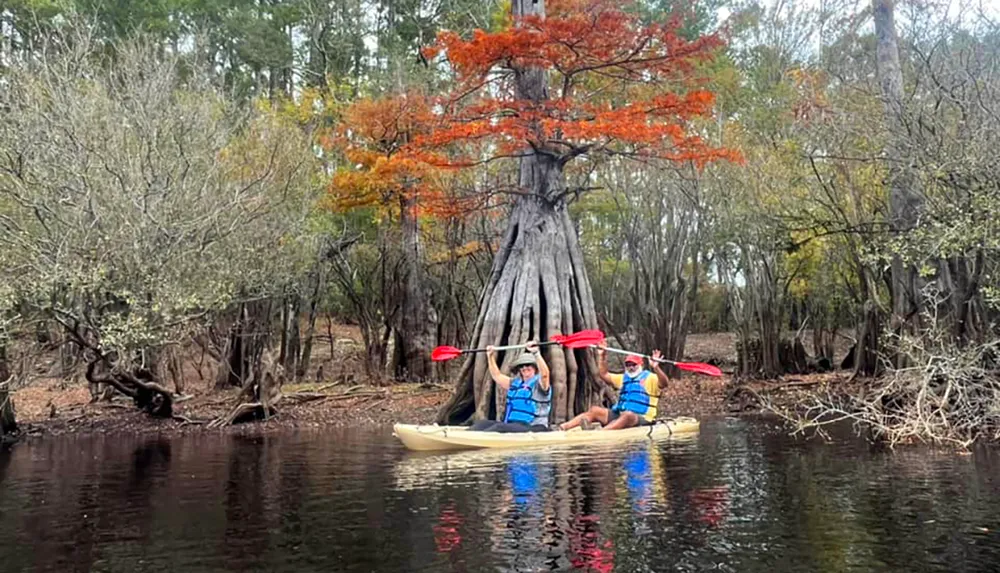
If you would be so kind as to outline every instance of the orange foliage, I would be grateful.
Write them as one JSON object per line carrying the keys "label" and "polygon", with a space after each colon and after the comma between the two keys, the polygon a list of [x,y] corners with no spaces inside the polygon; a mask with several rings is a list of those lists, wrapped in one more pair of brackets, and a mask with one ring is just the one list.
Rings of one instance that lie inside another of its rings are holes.
{"label": "orange foliage", "polygon": [[334,210],[346,210],[357,207],[376,206],[392,209],[400,205],[402,199],[415,199],[417,215],[425,213],[441,217],[458,217],[474,208],[469,202],[450,197],[445,184],[446,174],[433,162],[434,153],[417,149],[408,144],[416,137],[428,134],[435,117],[431,112],[431,103],[424,95],[413,92],[374,100],[361,98],[346,110],[334,135],[325,141],[325,146],[341,150],[350,165],[333,175],[327,204]]}
{"label": "orange foliage", "polygon": [[[679,19],[647,26],[613,0],[549,0],[547,18],[524,17],[502,32],[475,31],[468,40],[452,32],[442,32],[434,45],[423,50],[427,59],[445,58],[456,78],[453,93],[434,99],[412,92],[376,100],[361,100],[349,107],[331,144],[341,149],[353,166],[335,175],[331,188],[331,205],[339,210],[364,205],[392,206],[401,197],[415,197],[421,211],[439,216],[458,216],[478,206],[473,198],[458,200],[447,192],[447,168],[468,166],[496,157],[520,155],[533,148],[568,159],[583,154],[601,153],[694,162],[698,166],[717,159],[739,160],[735,152],[711,146],[691,130],[692,119],[711,115],[715,97],[696,78],[698,66],[710,59],[723,42],[714,34],[690,41],[679,35]],[[549,93],[532,99],[518,93],[515,77],[530,68],[547,72]]]}
{"label": "orange foliage", "polygon": [[[571,157],[585,153],[606,152],[702,163],[723,158],[738,159],[733,151],[713,148],[699,137],[688,132],[691,119],[712,114],[713,94],[699,87],[695,77],[698,65],[711,59],[723,42],[714,34],[689,41],[679,35],[680,19],[644,26],[637,16],[623,11],[619,0],[554,0],[548,3],[547,18],[532,16],[521,18],[514,27],[492,34],[478,29],[467,40],[452,32],[441,32],[436,44],[424,50],[425,58],[444,57],[458,81],[454,93],[438,102],[444,111],[434,128],[417,136],[410,145],[428,150],[443,148],[454,143],[472,143],[489,140],[491,155],[515,155],[530,147]],[[516,92],[514,74],[530,68],[545,70],[549,77],[549,98],[527,99]],[[441,165],[462,165],[469,158],[437,156],[427,158]]]}

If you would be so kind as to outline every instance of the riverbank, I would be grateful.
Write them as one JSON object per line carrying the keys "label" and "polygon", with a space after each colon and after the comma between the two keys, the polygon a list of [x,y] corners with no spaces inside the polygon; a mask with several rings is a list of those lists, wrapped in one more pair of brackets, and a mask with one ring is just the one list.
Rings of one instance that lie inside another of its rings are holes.
{"label": "riverbank", "polygon": [[[356,386],[345,387],[302,384],[289,387],[279,406],[279,414],[269,420],[232,425],[218,430],[205,430],[204,423],[227,412],[236,401],[237,390],[216,391],[183,399],[177,406],[177,414],[186,419],[156,419],[136,410],[129,399],[117,398],[109,402],[81,403],[80,391],[74,389],[59,393],[28,392],[27,408],[19,407],[19,422],[26,437],[75,433],[182,433],[208,431],[255,433],[288,428],[311,428],[353,425],[387,425],[395,422],[412,423],[430,423],[451,392],[451,386],[401,383],[385,387]],[[694,382],[688,379],[672,385],[661,395],[664,415],[704,415],[725,411],[726,379]],[[45,404],[40,404],[39,396],[46,396]]]}
{"label": "riverbank", "polygon": [[[18,390],[15,396],[18,421],[25,438],[76,433],[117,434],[216,432],[255,434],[290,428],[315,428],[354,425],[387,425],[395,422],[412,423],[431,423],[451,392],[451,384],[444,381],[437,384],[397,383],[385,386],[367,385],[355,375],[359,365],[351,358],[358,342],[347,327],[339,327],[331,338],[335,343],[321,347],[315,367],[306,378],[309,382],[285,386],[278,415],[268,420],[239,424],[216,430],[206,429],[205,423],[228,412],[237,401],[238,388],[216,389],[210,377],[195,369],[191,362],[185,366],[185,395],[176,402],[177,419],[155,419],[137,410],[129,399],[119,395],[110,401],[93,402],[86,384],[77,379],[41,378]],[[808,392],[828,389],[843,384],[845,373],[789,377],[783,380],[757,383],[735,390],[728,375],[720,378],[686,375],[670,382],[661,397],[661,416],[703,416],[758,411],[760,395],[765,394],[777,404],[791,405],[806,399]],[[724,370],[731,370],[734,360],[732,335],[727,333],[691,335],[688,345],[687,359],[720,363]]]}
{"label": "riverbank", "polygon": [[[79,391],[75,389],[55,394],[46,416],[32,395],[29,410],[19,415],[24,438],[69,434],[182,434],[196,432],[212,432],[256,434],[287,429],[351,426],[386,426],[395,422],[410,423],[430,423],[451,392],[451,386],[405,383],[385,387],[302,384],[288,387],[277,416],[265,421],[238,424],[215,430],[206,429],[204,423],[227,412],[235,402],[238,390],[214,391],[184,399],[177,405],[178,414],[186,419],[156,419],[136,410],[129,399],[117,398],[109,402],[71,403],[79,398]],[[728,377],[710,379],[689,377],[673,381],[661,395],[661,414],[665,417],[684,415],[698,417],[724,414],[733,415],[759,412],[758,396],[765,396],[776,405],[789,407],[807,400],[810,392],[844,389],[845,376],[838,374],[825,374],[790,378],[782,381],[761,382],[741,387],[735,393]]]}

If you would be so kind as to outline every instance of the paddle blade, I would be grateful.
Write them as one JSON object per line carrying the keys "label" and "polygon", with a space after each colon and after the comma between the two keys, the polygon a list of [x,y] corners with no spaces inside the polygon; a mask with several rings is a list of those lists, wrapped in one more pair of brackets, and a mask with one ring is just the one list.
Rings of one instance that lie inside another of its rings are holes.
{"label": "paddle blade", "polygon": [[709,364],[692,362],[677,362],[673,364],[679,369],[711,376],[719,377],[723,374],[720,369]]}
{"label": "paddle blade", "polygon": [[556,335],[552,336],[552,340],[562,345],[572,349],[576,349],[587,348],[591,346],[599,344],[604,341],[605,337],[604,333],[599,330],[593,329],[581,331],[568,335]]}
{"label": "paddle blade", "polygon": [[453,359],[461,355],[461,350],[451,346],[438,346],[431,352],[431,359],[434,361],[445,361]]}

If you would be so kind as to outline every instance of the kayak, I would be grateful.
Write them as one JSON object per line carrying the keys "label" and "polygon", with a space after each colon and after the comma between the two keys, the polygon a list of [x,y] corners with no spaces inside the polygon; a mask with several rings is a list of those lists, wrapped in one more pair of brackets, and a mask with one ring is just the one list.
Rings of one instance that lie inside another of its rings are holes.
{"label": "kayak", "polygon": [[654,425],[617,430],[584,430],[577,428],[567,431],[555,430],[547,432],[507,433],[472,431],[464,426],[394,424],[393,433],[408,449],[418,451],[441,451],[495,448],[514,448],[610,442],[662,438],[698,432],[700,425],[697,419],[686,417],[658,420]]}
{"label": "kayak", "polygon": [[439,488],[442,484],[461,485],[479,483],[481,479],[494,475],[500,467],[516,472],[526,467],[556,467],[561,475],[578,471],[583,463],[610,466],[629,463],[637,455],[649,455],[655,459],[662,446],[669,445],[672,452],[689,452],[698,439],[698,432],[670,434],[663,438],[643,439],[621,442],[554,445],[546,447],[468,449],[460,451],[437,451],[409,452],[398,459],[392,470],[396,490],[405,491]]}

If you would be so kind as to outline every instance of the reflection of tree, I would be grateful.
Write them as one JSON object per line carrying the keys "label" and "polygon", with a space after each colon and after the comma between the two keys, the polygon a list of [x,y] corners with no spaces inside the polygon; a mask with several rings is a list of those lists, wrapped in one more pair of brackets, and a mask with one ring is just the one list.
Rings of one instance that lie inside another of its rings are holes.
{"label": "reflection of tree", "polygon": [[4,482],[10,462],[12,458],[11,447],[0,443],[0,486],[2,486]]}
{"label": "reflection of tree", "polygon": [[224,504],[226,526],[221,551],[227,557],[227,562],[236,566],[248,566],[261,561],[268,548],[268,527],[269,515],[264,502],[269,488],[267,467],[268,447],[274,438],[267,436],[258,439],[233,436],[229,454],[228,479],[226,483]]}

